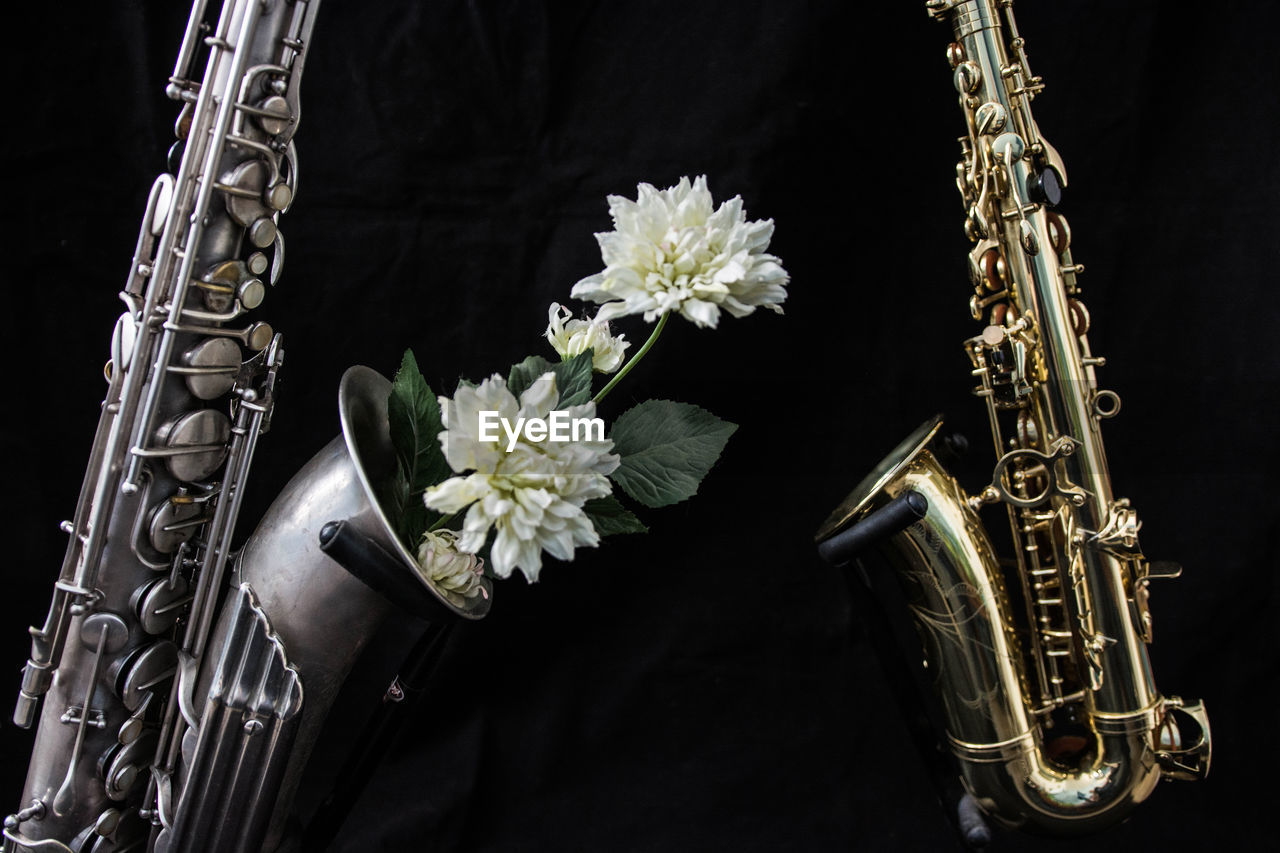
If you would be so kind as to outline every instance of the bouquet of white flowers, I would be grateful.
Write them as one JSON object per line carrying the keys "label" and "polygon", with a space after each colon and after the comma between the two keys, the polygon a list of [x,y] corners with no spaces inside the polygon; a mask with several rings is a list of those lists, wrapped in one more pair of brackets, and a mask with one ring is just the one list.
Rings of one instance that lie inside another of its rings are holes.
{"label": "bouquet of white flowers", "polygon": [[[448,597],[481,595],[485,556],[495,575],[506,578],[516,569],[536,582],[544,551],[557,559],[572,560],[578,547],[595,547],[603,536],[648,531],[613,494],[615,486],[636,503],[655,509],[691,498],[737,427],[692,404],[648,399],[616,417],[607,434],[595,408],[650,350],[675,312],[701,327],[716,327],[722,310],[740,318],[763,306],[781,314],[789,277],[777,258],[766,252],[773,230],[772,220],[747,222],[738,196],[715,208],[704,176],[663,190],[641,183],[636,200],[609,196],[614,231],[597,234],[606,268],[576,283],[571,296],[602,304],[593,318],[575,318],[567,307],[551,304],[546,338],[561,360],[556,364],[536,354],[476,384],[462,380],[451,397],[438,397],[428,387],[411,352],[406,352],[387,407],[399,464],[390,507],[401,538],[418,559],[423,576]],[[646,341],[626,360],[630,342],[612,332],[610,322],[635,313],[654,326]],[[595,374],[613,376],[593,394]]]}

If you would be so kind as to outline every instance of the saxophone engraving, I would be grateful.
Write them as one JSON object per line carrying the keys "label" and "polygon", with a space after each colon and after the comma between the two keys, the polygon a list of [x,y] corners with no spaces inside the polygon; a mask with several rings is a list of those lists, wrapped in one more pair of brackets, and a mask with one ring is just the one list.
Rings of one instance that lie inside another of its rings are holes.
{"label": "saxophone engraving", "polygon": [[[1208,774],[1211,735],[1204,705],[1159,694],[1145,650],[1151,639],[1148,582],[1180,572],[1176,564],[1147,561],[1138,546],[1139,519],[1127,500],[1113,495],[1099,423],[1120,411],[1119,396],[1098,386],[1094,369],[1105,363],[1088,348],[1088,322],[1066,220],[1053,209],[1067,180],[1065,166],[1032,117],[1031,100],[1044,86],[1031,73],[1009,0],[929,0],[929,15],[951,22],[956,36],[947,53],[966,127],[956,181],[967,212],[972,316],[984,329],[964,344],[988,410],[997,457],[990,484],[970,496],[944,468],[937,453],[941,418],[933,418],[910,436],[855,488],[817,533],[823,557],[840,564],[860,553],[869,563],[886,565],[899,580],[923,642],[950,743],[969,802],[1003,824],[1054,834],[1080,834],[1117,822],[1149,795],[1160,778],[1196,779]],[[1010,524],[1013,558],[1000,561],[977,510],[1003,503]]]}
{"label": "saxophone engraving", "polygon": [[21,727],[38,726],[21,809],[4,820],[4,851],[258,851],[293,843],[285,829],[293,795],[323,720],[356,657],[395,602],[434,621],[484,616],[490,597],[457,600],[421,582],[380,507],[376,487],[396,465],[386,426],[387,381],[366,368],[351,368],[338,397],[344,432],[295,477],[238,554],[230,543],[258,439],[269,427],[283,340],[265,322],[247,320],[282,274],[285,247],[278,220],[293,202],[298,172],[294,135],[299,119],[299,87],[319,0],[228,0],[207,24],[205,0],[195,0],[166,93],[182,104],[171,166],[152,186],[124,289],[106,372],[108,388],[74,517],[62,525],[71,538],[44,626],[31,629],[32,647],[13,720]]}

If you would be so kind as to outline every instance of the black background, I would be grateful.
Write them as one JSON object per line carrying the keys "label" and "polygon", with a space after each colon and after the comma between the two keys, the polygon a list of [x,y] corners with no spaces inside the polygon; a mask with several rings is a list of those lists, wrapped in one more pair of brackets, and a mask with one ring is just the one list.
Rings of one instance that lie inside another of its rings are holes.
{"label": "black background", "polygon": [[[928,415],[942,410],[976,447],[959,473],[971,489],[990,473],[984,406],[968,394],[966,241],[952,173],[961,121],[943,54],[950,33],[914,2],[459,2],[372,4],[325,0],[303,82],[299,199],[282,224],[291,249],[283,280],[257,313],[284,333],[288,352],[273,429],[261,442],[242,519],[246,532],[294,470],[337,431],[336,383],[357,362],[391,373],[408,345],[439,389],[544,349],[545,306],[602,265],[591,233],[609,228],[605,196],[705,172],[717,200],[741,193],[750,217],[776,219],[775,250],[793,276],[785,318],[762,312],[707,332],[675,319],[657,349],[605,406],[606,418],[651,395],[697,402],[742,426],[694,501],[644,515],[652,535],[611,541],[568,565],[549,564],[540,583],[500,582],[490,618],[455,632],[425,704],[382,767],[334,850],[755,850],[940,849],[953,842],[851,609],[843,577],[814,558],[812,531],[869,466]],[[1163,784],[1129,821],[1089,842],[1099,851],[1259,842],[1273,793],[1261,781],[1275,762],[1276,444],[1280,351],[1275,347],[1280,66],[1273,52],[1280,7],[1262,2],[1221,4],[1194,18],[1173,3],[1020,3],[1033,70],[1047,79],[1035,116],[1069,166],[1068,214],[1105,385],[1123,394],[1125,411],[1105,428],[1115,487],[1141,511],[1147,555],[1183,562],[1184,578],[1155,588],[1153,666],[1163,692],[1206,699],[1215,727],[1214,773],[1204,784]],[[4,277],[9,310],[3,431],[7,696],[16,694],[27,625],[42,619],[65,543],[56,523],[71,514],[103,390],[100,370],[148,186],[163,165],[176,107],[162,96],[187,13],[156,2],[44,6],[6,38]],[[4,723],[1,792],[16,807],[32,736]],[[998,850],[1076,847],[1003,835]]]}

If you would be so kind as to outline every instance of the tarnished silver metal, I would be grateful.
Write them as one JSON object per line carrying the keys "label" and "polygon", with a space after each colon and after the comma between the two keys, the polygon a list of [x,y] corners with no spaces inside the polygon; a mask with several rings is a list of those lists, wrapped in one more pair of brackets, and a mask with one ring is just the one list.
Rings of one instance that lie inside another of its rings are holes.
{"label": "tarnished silver metal", "polygon": [[[379,501],[379,484],[389,483],[397,463],[386,420],[390,383],[375,371],[357,366],[344,375],[337,399],[343,432],[323,449],[284,488],[242,550],[232,577],[243,589],[250,589],[293,669],[300,673],[306,696],[289,743],[258,751],[252,761],[243,759],[229,779],[223,814],[257,815],[257,809],[274,807],[274,814],[264,826],[263,850],[273,850],[283,839],[290,806],[320,728],[354,661],[394,605],[341,568],[320,549],[319,532],[328,521],[343,520],[401,561],[406,574],[416,575],[416,562],[398,538]],[[465,598],[425,585],[449,611],[465,619],[481,619],[489,609],[489,584],[483,597]],[[200,739],[187,763],[192,766],[213,760],[205,754],[227,748],[222,738],[206,738],[204,722],[194,727]],[[279,800],[265,800],[231,788],[272,772]],[[174,802],[175,826],[189,809],[206,809],[209,792],[192,792]],[[200,708],[219,671],[205,670],[196,678],[189,705]],[[224,649],[237,618],[235,610],[225,610],[209,644]],[[222,849],[196,846],[196,836],[184,835],[182,850]]]}
{"label": "tarnished silver metal", "polygon": [[126,307],[113,333],[107,395],[75,517],[63,525],[72,538],[45,626],[35,630],[14,721],[29,727],[43,705],[21,809],[4,819],[4,853],[31,851],[194,853],[273,851],[290,842],[285,822],[322,724],[362,649],[393,605],[322,552],[318,534],[328,522],[340,521],[382,551],[449,616],[475,620],[486,614],[492,594],[463,599],[424,580],[380,507],[377,485],[390,482],[397,463],[386,422],[390,382],[366,367],[348,370],[338,396],[343,432],[291,481],[237,555],[231,542],[258,437],[270,425],[275,377],[284,356],[281,340],[265,322],[241,319],[262,302],[284,267],[284,239],[276,222],[295,197],[298,88],[318,0],[228,0],[206,39],[208,62],[202,82],[192,80],[205,4],[196,2],[168,93],[185,105],[176,126],[186,145],[178,175],[162,175],[153,186],[122,296]]}
{"label": "tarnished silver metal", "polygon": [[273,791],[277,789],[291,750],[304,700],[302,680],[248,584],[240,584],[223,610],[224,628],[214,666],[207,668],[212,680],[197,708],[201,710],[199,722],[184,737],[195,744],[183,761],[185,781],[170,821],[164,821],[151,847],[157,853],[176,853],[199,850],[250,853],[258,852],[274,802]]}
{"label": "tarnished silver metal", "polygon": [[[152,186],[121,295],[125,308],[112,339],[107,392],[74,517],[63,525],[71,537],[44,626],[31,629],[32,647],[14,717],[20,727],[39,724],[22,802],[28,805],[4,822],[4,850],[139,850],[152,840],[158,785],[180,789],[181,779],[161,779],[154,769],[168,744],[159,734],[176,729],[178,672],[201,667],[204,639],[222,597],[232,535],[258,437],[270,419],[275,374],[283,355],[281,339],[263,322],[236,322],[262,300],[261,286],[225,273],[251,255],[247,231],[227,210],[228,191],[217,186],[219,176],[244,168],[275,181],[263,191],[293,181],[292,138],[299,119],[297,94],[317,0],[228,0],[207,30],[203,2],[194,4],[168,94],[184,104],[177,128],[184,147],[177,175],[160,175]],[[271,219],[273,240],[278,209],[261,203],[259,215]],[[270,120],[245,122],[245,115],[258,117],[266,102]],[[246,362],[236,340],[254,352]]]}
{"label": "tarnished silver metal", "polygon": [[[1145,647],[1152,634],[1147,581],[1177,572],[1152,569],[1137,544],[1139,520],[1127,500],[1114,498],[1099,423],[1120,411],[1119,395],[1098,388],[1094,370],[1104,362],[1091,353],[1086,335],[1091,319],[1081,299],[1067,221],[1052,209],[1067,178],[1061,158],[1039,132],[1029,104],[1044,85],[1031,74],[1009,0],[928,0],[929,13],[952,23],[956,38],[947,51],[966,127],[956,172],[970,238],[971,313],[985,328],[965,343],[990,419],[997,460],[990,483],[970,497],[942,467],[932,449],[941,419],[931,420],[889,455],[830,517],[817,536],[825,542],[895,499],[913,492],[928,503],[927,513],[900,531],[883,536],[863,557],[891,566],[903,587],[921,633],[962,782],[982,810],[1002,823],[1057,834],[1079,834],[1115,823],[1148,796],[1162,775],[1179,779],[1202,778],[1210,769],[1210,732],[1203,706],[1158,693]],[[1015,549],[1011,561],[999,561],[977,511],[993,503],[1004,503]]]}
{"label": "tarnished silver metal", "polygon": [[[277,802],[263,849],[272,851],[283,838],[291,802],[320,729],[356,658],[393,605],[322,553],[318,533],[328,521],[343,520],[397,558],[407,574],[419,577],[415,560],[398,538],[378,499],[380,484],[390,483],[397,463],[387,424],[387,404],[391,383],[370,368],[356,366],[345,372],[339,394],[339,410],[343,431],[298,472],[275,501],[241,551],[233,575],[234,581],[252,590],[304,685],[306,696],[292,746],[262,756],[263,765],[283,759]],[[462,619],[481,619],[489,610],[492,589],[486,579],[484,594],[466,599],[423,582],[447,609]],[[209,689],[212,672],[204,672],[195,686],[193,706],[198,707]],[[215,645],[225,643],[231,613],[225,611],[211,641]],[[252,777],[255,767],[249,764],[239,771]]]}

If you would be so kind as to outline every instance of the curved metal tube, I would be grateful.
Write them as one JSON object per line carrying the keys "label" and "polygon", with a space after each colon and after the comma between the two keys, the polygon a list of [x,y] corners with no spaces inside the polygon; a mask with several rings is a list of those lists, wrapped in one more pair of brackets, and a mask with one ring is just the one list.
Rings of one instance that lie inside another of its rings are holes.
{"label": "curved metal tube", "polygon": [[1155,738],[1165,720],[1166,699],[1124,715],[1097,711],[1088,695],[1082,698],[1095,741],[1094,748],[1074,766],[1056,762],[1047,755],[1043,726],[1024,698],[1024,660],[999,563],[985,530],[963,490],[925,446],[941,422],[935,422],[908,440],[907,453],[880,469],[882,481],[860,499],[859,515],[915,491],[929,506],[922,519],[871,546],[864,557],[891,567],[902,587],[925,647],[925,655],[947,726],[947,740],[958,761],[964,785],[987,814],[1006,825],[1055,835],[1072,835],[1095,831],[1122,819],[1152,792],[1162,773]]}
{"label": "curved metal tube", "polygon": [[[232,779],[239,786],[270,762],[288,761],[277,789],[240,801],[238,795],[204,791],[190,785],[184,794],[193,804],[212,798],[220,801],[223,815],[236,814],[241,822],[261,809],[274,807],[262,850],[274,850],[283,840],[294,797],[305,773],[315,772],[307,764],[326,718],[360,653],[396,605],[337,562],[322,548],[321,531],[338,519],[376,544],[385,555],[397,562],[405,582],[421,587],[421,597],[434,601],[433,623],[447,618],[480,619],[488,612],[492,593],[467,599],[429,585],[416,570],[416,562],[400,541],[382,509],[375,484],[389,481],[396,462],[387,426],[386,408],[391,386],[388,380],[367,367],[352,367],[344,374],[338,399],[343,431],[298,472],[272,505],[244,547],[234,571],[236,585],[249,589],[305,691],[295,736],[254,765],[237,768]],[[222,668],[206,667],[201,674],[193,705],[204,709],[213,684],[226,677]],[[236,608],[226,607],[209,646],[213,649],[224,647],[236,616]],[[186,803],[179,802],[177,824]]]}

